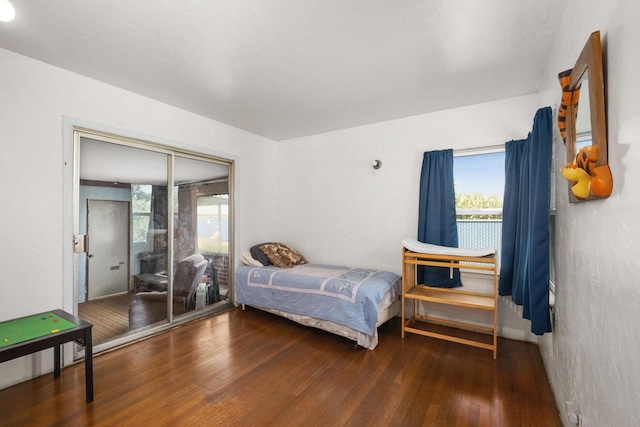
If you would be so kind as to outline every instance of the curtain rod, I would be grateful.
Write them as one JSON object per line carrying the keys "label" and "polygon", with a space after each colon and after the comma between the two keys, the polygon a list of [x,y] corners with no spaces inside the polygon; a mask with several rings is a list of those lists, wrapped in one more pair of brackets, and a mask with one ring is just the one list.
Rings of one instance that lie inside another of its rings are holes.
{"label": "curtain rod", "polygon": [[453,149],[453,157],[458,157],[475,155],[484,154],[488,154],[500,152],[505,152],[505,144],[499,144],[497,145],[459,149]]}

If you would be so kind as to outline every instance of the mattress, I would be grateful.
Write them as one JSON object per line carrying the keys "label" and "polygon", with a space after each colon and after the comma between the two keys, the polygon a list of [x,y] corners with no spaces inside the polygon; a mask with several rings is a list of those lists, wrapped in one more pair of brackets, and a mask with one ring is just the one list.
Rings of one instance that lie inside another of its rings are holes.
{"label": "mattress", "polygon": [[401,288],[401,277],[395,273],[377,270],[318,264],[305,264],[291,268],[242,266],[236,272],[236,300],[239,304],[248,305],[269,311],[284,316],[300,323],[326,330],[354,339],[367,348],[373,348],[377,342],[377,328],[381,318],[388,316],[385,320],[396,315],[399,310],[394,303],[398,298]]}

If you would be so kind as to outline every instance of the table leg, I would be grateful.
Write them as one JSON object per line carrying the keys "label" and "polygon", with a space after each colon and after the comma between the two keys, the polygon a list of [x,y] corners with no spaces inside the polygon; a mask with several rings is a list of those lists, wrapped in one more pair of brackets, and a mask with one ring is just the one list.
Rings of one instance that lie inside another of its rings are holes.
{"label": "table leg", "polygon": [[85,330],[85,376],[86,398],[86,402],[89,403],[93,401],[93,374],[92,351],[92,331],[90,327]]}
{"label": "table leg", "polygon": [[60,377],[61,367],[61,345],[60,344],[56,345],[55,345],[53,350],[54,352],[54,378],[58,378]]}

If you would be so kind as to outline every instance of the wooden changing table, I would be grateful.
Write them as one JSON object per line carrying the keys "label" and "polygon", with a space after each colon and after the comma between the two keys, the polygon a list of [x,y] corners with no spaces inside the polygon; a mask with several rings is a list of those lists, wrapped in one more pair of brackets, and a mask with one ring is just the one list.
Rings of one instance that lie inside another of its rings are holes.
{"label": "wooden changing table", "polygon": [[[402,299],[402,338],[408,332],[492,350],[494,360],[497,355],[497,293],[498,287],[497,274],[497,261],[495,251],[492,255],[484,256],[470,256],[434,254],[414,252],[404,247],[402,277],[403,286]],[[416,269],[418,265],[454,268],[464,268],[465,270],[488,271],[493,273],[493,294],[466,291],[458,288],[453,289],[434,287],[416,283]],[[417,300],[438,304],[463,307],[493,312],[493,326],[489,327],[430,316],[424,316],[416,313]],[[417,328],[416,321],[434,323],[492,334],[492,343],[453,336]],[[411,315],[408,319],[404,318],[407,300],[411,301]]]}

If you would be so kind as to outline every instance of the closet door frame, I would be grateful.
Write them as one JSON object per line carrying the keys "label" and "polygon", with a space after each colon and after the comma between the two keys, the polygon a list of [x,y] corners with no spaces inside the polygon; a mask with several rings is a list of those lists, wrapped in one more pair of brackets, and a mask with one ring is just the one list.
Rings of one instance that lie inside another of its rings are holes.
{"label": "closet door frame", "polygon": [[[146,329],[117,338],[94,348],[94,352],[99,352],[151,335],[197,318],[226,310],[235,305],[233,286],[236,235],[235,228],[236,190],[235,179],[238,160],[236,156],[207,150],[179,143],[111,128],[71,118],[65,117],[63,121],[64,187],[63,197],[64,201],[64,231],[65,235],[63,251],[64,264],[63,273],[64,280],[63,309],[77,315],[77,286],[78,242],[80,162],[80,138],[87,138],[155,152],[165,153],[169,155],[167,181],[173,183],[173,162],[176,154],[227,166],[229,183],[229,273],[230,279],[227,303],[214,305],[210,308],[199,310],[176,317],[169,316],[168,321],[155,327]],[[69,343],[64,349],[63,360],[65,366],[84,356],[84,349]],[[173,185],[168,185],[168,199],[173,201]],[[167,238],[173,241],[173,227],[169,227]],[[173,219],[173,207],[170,202],[168,216]],[[169,252],[169,261],[174,255]]]}

